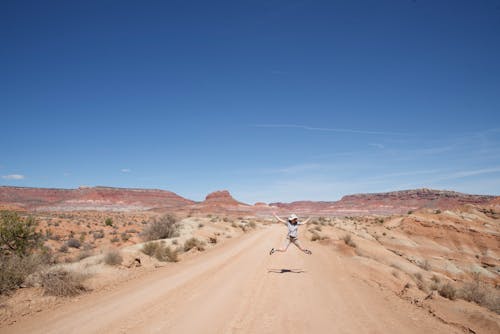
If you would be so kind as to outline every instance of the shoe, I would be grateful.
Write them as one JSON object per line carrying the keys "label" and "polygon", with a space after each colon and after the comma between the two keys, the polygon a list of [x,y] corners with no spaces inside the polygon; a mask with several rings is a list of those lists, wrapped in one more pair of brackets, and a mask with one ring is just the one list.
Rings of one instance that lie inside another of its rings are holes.
{"label": "shoe", "polygon": [[276,249],[272,248],[269,254],[270,255],[271,255],[276,251],[274,250]]}
{"label": "shoe", "polygon": [[309,255],[310,255],[313,253],[309,250],[305,250],[304,252]]}

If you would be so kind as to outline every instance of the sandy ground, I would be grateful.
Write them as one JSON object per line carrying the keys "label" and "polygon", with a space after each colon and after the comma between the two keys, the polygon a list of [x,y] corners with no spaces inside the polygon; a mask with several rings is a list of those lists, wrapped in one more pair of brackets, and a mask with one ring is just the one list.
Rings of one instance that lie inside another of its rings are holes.
{"label": "sandy ground", "polygon": [[0,333],[357,333],[464,333],[460,328],[444,323],[426,311],[403,300],[387,290],[372,286],[357,278],[348,268],[350,259],[342,256],[331,247],[320,246],[302,238],[302,243],[312,249],[313,255],[309,256],[301,253],[292,245],[287,253],[268,254],[271,247],[280,246],[284,240],[285,229],[278,225],[272,225],[229,241],[200,255],[179,263],[160,268],[152,274],[126,282],[109,291],[103,291],[82,296],[69,303],[51,310],[42,311],[33,316],[11,325],[0,327]]}

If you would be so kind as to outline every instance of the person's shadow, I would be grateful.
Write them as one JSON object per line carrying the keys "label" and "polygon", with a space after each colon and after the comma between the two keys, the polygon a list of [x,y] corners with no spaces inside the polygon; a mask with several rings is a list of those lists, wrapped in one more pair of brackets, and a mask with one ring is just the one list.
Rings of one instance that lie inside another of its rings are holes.
{"label": "person's shadow", "polygon": [[268,269],[268,273],[275,273],[280,274],[291,273],[298,274],[307,272],[301,269],[289,269],[283,268],[281,269]]}

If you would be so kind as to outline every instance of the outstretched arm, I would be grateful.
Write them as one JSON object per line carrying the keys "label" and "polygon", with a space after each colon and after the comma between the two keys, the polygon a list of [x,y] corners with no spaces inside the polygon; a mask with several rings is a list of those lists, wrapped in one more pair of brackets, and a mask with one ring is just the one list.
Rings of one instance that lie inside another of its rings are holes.
{"label": "outstretched arm", "polygon": [[305,220],[306,221],[301,222],[301,224],[306,224],[313,218],[311,217],[310,217]]}
{"label": "outstretched arm", "polygon": [[275,218],[279,221],[283,223],[286,223],[286,221],[277,216],[276,213],[272,212],[274,213],[272,213]]}

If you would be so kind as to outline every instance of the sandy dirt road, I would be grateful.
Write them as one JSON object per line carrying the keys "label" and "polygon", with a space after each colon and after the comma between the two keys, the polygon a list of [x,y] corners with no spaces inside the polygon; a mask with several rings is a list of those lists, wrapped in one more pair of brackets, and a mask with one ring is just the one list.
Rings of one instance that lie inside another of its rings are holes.
{"label": "sandy dirt road", "polygon": [[424,311],[400,299],[390,292],[371,286],[355,278],[345,270],[349,260],[341,256],[331,247],[321,246],[303,239],[302,243],[312,249],[313,255],[309,256],[301,253],[292,244],[288,252],[268,256],[269,248],[282,244],[286,230],[283,226],[273,225],[232,240],[201,255],[180,263],[163,268],[148,276],[127,282],[109,291],[91,294],[81,297],[75,302],[50,311],[43,311],[35,316],[10,326],[0,328],[0,333],[275,333],[463,333],[456,328],[440,322]]}

